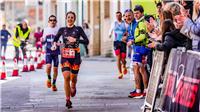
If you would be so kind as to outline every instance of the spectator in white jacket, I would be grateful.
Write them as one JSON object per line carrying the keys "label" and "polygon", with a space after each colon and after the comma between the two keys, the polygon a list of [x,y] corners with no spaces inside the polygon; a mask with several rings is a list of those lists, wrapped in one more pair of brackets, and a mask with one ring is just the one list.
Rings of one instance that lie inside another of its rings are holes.
{"label": "spectator in white jacket", "polygon": [[194,7],[193,12],[193,16],[191,20],[187,15],[188,15],[186,11],[183,12],[183,14],[184,28],[188,29],[184,31],[188,32],[188,37],[189,35],[192,39],[192,47],[194,51],[199,51],[200,53],[200,0],[194,0],[194,4],[193,9]]}

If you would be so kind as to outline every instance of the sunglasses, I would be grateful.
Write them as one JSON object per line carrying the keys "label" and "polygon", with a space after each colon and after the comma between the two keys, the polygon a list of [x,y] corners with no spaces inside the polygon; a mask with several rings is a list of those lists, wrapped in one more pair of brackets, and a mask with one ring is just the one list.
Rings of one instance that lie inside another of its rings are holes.
{"label": "sunglasses", "polygon": [[48,21],[56,21],[56,19],[51,19]]}

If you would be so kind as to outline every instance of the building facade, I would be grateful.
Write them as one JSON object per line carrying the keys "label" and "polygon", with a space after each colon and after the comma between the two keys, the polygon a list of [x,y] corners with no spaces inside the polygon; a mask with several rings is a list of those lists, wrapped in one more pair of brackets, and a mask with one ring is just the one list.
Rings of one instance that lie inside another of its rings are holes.
{"label": "building facade", "polygon": [[[115,21],[115,12],[118,11],[124,12],[126,9],[134,7],[135,4],[141,3],[142,4],[147,2],[141,2],[141,0],[2,0],[6,3],[4,7],[4,11],[1,10],[0,17],[3,17],[0,24],[2,24],[4,20],[5,21],[10,25],[14,26],[16,23],[16,21],[20,22],[23,18],[27,18],[30,22],[32,29],[37,28],[35,27],[39,26],[43,28],[47,26],[48,22],[48,17],[52,14],[56,15],[58,20],[58,27],[62,27],[66,25],[65,15],[67,11],[73,11],[77,14],[76,25],[82,26],[82,22],[87,22],[89,24],[91,31],[91,35],[89,38],[90,42],[89,47],[89,51],[90,55],[95,55],[112,56],[113,54],[113,40],[109,38],[108,34],[112,23]],[[155,1],[153,0],[147,0],[153,2]]]}
{"label": "building facade", "polygon": [[[56,4],[54,0],[45,0],[43,4],[43,10],[47,12],[43,15],[45,21],[47,21],[48,17],[47,15],[54,14],[57,16],[58,20],[58,24],[60,27],[65,26],[65,15],[67,11],[73,11],[77,14],[76,25],[82,26],[82,22],[86,22],[89,24],[91,31],[91,37],[89,37],[90,42],[89,47],[90,56],[91,55],[96,55],[111,56],[113,51],[113,44],[112,39],[109,38],[108,33],[111,26],[111,23],[114,22],[115,18],[115,12],[118,11],[123,11],[131,6],[131,1],[129,0],[56,0]],[[44,25],[48,24],[44,22]],[[53,8],[51,7],[55,7],[55,9]]]}

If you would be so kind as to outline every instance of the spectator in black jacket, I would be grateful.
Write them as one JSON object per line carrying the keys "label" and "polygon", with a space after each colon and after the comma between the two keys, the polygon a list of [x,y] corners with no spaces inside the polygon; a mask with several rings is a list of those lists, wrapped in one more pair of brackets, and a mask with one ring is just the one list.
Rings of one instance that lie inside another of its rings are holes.
{"label": "spectator in black jacket", "polygon": [[170,52],[172,48],[182,47],[186,47],[187,50],[188,48],[187,43],[187,39],[184,35],[180,33],[179,29],[176,29],[174,25],[172,20],[171,19],[167,19],[165,20],[164,20],[161,28],[162,32],[162,37],[163,42],[161,43],[153,43],[149,44],[149,47],[154,48],[160,51],[164,51],[165,53],[165,58],[167,61]]}

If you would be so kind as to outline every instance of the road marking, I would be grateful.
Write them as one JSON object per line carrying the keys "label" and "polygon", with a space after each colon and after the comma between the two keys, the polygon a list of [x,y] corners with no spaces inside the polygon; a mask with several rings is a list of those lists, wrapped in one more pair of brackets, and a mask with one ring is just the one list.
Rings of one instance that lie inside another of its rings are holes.
{"label": "road marking", "polygon": [[0,80],[0,85],[7,82],[18,79],[19,78],[21,77],[6,77],[6,79],[4,80]]}

